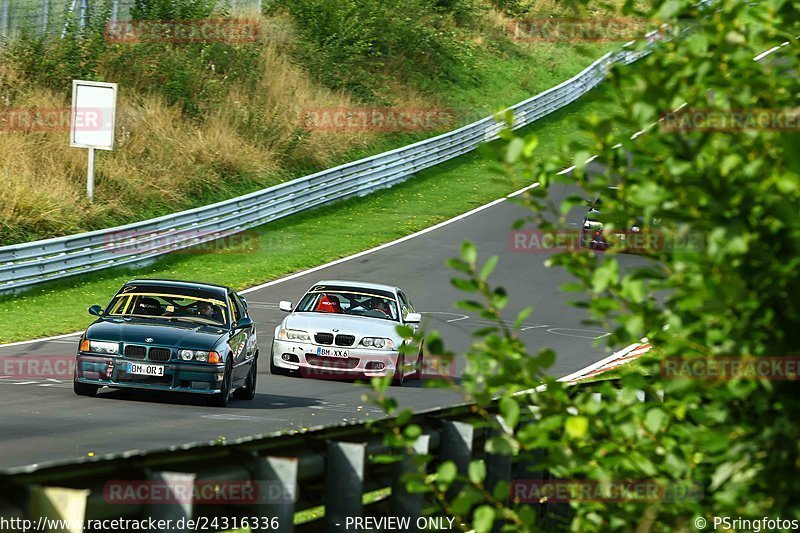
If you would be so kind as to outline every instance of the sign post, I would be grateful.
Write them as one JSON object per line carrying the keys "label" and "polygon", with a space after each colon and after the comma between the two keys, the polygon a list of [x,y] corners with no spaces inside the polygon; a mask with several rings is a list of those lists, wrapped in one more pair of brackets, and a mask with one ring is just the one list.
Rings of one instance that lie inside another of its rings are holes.
{"label": "sign post", "polygon": [[108,150],[113,150],[114,144],[114,134],[117,88],[118,84],[78,80],[73,80],[70,134],[70,147],[88,148],[87,193],[90,203],[94,196],[94,181],[95,149]]}

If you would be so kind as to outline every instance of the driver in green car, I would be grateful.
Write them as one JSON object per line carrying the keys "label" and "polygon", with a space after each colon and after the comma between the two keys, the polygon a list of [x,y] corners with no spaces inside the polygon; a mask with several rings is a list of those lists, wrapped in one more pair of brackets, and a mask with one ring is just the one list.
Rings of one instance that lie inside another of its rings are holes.
{"label": "driver in green car", "polygon": [[201,300],[197,302],[197,308],[200,315],[214,321],[218,323],[224,323],[224,319],[221,311],[218,306],[213,305],[206,301]]}

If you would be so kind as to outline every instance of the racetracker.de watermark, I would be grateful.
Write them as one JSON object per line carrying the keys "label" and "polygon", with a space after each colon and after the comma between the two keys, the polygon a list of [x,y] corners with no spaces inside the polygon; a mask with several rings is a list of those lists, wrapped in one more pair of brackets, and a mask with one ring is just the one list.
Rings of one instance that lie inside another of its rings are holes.
{"label": "racetracker.de watermark", "polygon": [[[366,369],[356,369],[354,361],[349,358],[324,357],[316,356],[310,357],[306,355],[307,366],[300,366],[297,371],[301,377],[336,380],[349,380],[369,377],[390,372],[390,364],[389,359],[369,361]],[[441,378],[450,378],[457,377],[456,360],[451,357],[425,355],[420,366],[406,370],[406,377],[419,371],[419,375],[422,379]]]}
{"label": "racetracker.de watermark", "polygon": [[657,253],[670,253],[680,251],[698,251],[704,247],[704,238],[702,233],[693,231],[683,232],[675,232],[663,230],[606,230],[594,228],[586,230],[576,229],[532,230],[514,230],[509,233],[508,247],[512,252],[521,253],[589,252],[595,250],[604,250],[638,254]]}
{"label": "racetracker.de watermark", "polygon": [[536,479],[520,479],[511,481],[510,496],[513,501],[524,503],[608,502],[676,502],[699,501],[703,495],[702,485],[690,482],[665,482],[651,479],[637,480],[608,480],[554,479],[550,480]]}
{"label": "racetracker.de watermark", "polygon": [[737,380],[764,379],[778,381],[791,381],[798,380],[800,375],[800,357],[794,356],[779,357],[763,356],[688,357],[675,356],[662,359],[660,363],[660,375],[665,378],[679,380]]}
{"label": "racetracker.de watermark", "polygon": [[3,379],[68,380],[72,380],[74,376],[77,356],[73,355],[46,355],[26,356],[22,355],[14,356],[0,356],[0,375]]}
{"label": "racetracker.de watermark", "polygon": [[529,18],[510,21],[507,26],[508,35],[514,40],[528,42],[623,42],[632,40],[646,33],[648,29],[656,26],[652,21],[642,18]]}
{"label": "racetracker.de watermark", "polygon": [[103,498],[106,503],[124,505],[224,504],[233,505],[248,505],[268,503],[290,503],[294,501],[293,492],[287,490],[280,482],[260,480],[194,480],[188,477],[184,479],[156,480],[114,480],[106,482],[103,488]]}
{"label": "racetracker.de watermark", "polygon": [[661,113],[661,130],[667,132],[686,132],[693,131],[714,132],[765,131],[800,132],[800,108],[792,109],[745,109],[731,110],[691,109],[685,108],[678,111]]}
{"label": "racetracker.de watermark", "polygon": [[67,132],[72,130],[81,131],[102,131],[112,115],[111,110],[99,108],[76,108],[74,116],[74,128],[73,128],[72,111],[71,107],[58,107],[56,108],[26,108],[4,109],[0,112],[0,132]]}
{"label": "racetracker.de watermark", "polygon": [[375,132],[446,131],[454,128],[456,123],[456,111],[452,109],[436,108],[363,107],[359,108],[333,107],[329,108],[311,108],[303,110],[300,115],[301,124],[303,128],[314,131],[363,132],[368,131]]}
{"label": "racetracker.de watermark", "polygon": [[152,252],[190,254],[249,254],[257,252],[262,237],[257,231],[247,230],[231,234],[214,230],[185,229],[174,231],[127,230],[117,231],[104,236],[104,248],[113,254],[128,255],[134,253],[143,253]]}
{"label": "racetracker.de watermark", "polygon": [[250,20],[224,19],[178,20],[125,20],[108,22],[105,28],[105,36],[107,41],[113,43],[174,43],[178,44],[219,42],[228,43],[245,43],[259,41],[259,26],[256,21]]}

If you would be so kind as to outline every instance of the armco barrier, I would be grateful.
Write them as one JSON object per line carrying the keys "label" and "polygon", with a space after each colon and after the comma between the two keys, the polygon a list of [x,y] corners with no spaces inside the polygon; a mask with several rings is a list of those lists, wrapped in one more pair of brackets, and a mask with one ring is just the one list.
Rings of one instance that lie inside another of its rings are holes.
{"label": "armco barrier", "polygon": [[[277,219],[334,201],[368,194],[379,189],[390,187],[408,178],[417,172],[469,152],[482,143],[494,140],[503,125],[491,116],[447,133],[397,149],[333,168],[239,197],[206,206],[123,226],[68,236],[0,247],[0,293],[12,292],[46,281],[117,266],[139,263],[176,250],[219,239]],[[624,48],[603,56],[574,77],[538,95],[512,106],[515,128],[523,127],[567,105],[597,86],[604,78],[610,65],[632,63],[647,53]],[[656,40],[657,34],[653,33],[650,42]]]}
{"label": "armco barrier", "polygon": [[[489,453],[484,445],[502,423],[491,425],[468,404],[419,412],[409,420],[420,427],[423,433],[407,456],[386,447],[382,437],[391,421],[378,421],[374,427],[359,423],[293,433],[248,437],[230,442],[186,445],[160,451],[123,453],[112,456],[80,459],[0,471],[0,518],[25,520],[68,519],[75,525],[106,520],[172,520],[173,527],[152,529],[178,532],[228,530],[244,526],[243,519],[265,521],[251,531],[264,530],[283,532],[325,531],[330,532],[394,530],[390,528],[355,527],[347,522],[348,517],[407,517],[414,522],[425,518],[426,495],[406,491],[404,475],[420,468],[413,455],[428,455],[432,460],[421,473],[432,474],[443,461],[453,461],[460,475],[466,477],[471,460],[482,459],[486,467],[485,486],[490,493],[498,484],[532,477],[538,461],[534,453],[525,458]],[[553,531],[569,512],[569,504],[537,504],[541,530]],[[294,525],[296,515],[322,506],[326,512],[306,513],[308,522]],[[606,396],[594,392],[597,401],[616,401],[616,395]],[[520,425],[537,423],[533,416],[523,414]],[[400,461],[388,464],[378,456],[396,455]],[[460,526],[430,528],[434,530],[460,531]],[[648,394],[637,390],[636,398],[643,402]],[[373,494],[372,503],[364,504],[364,494]],[[103,531],[124,529],[105,524]],[[412,526],[398,531],[417,531]],[[210,495],[203,488],[216,488]],[[659,401],[657,392],[649,399]]]}

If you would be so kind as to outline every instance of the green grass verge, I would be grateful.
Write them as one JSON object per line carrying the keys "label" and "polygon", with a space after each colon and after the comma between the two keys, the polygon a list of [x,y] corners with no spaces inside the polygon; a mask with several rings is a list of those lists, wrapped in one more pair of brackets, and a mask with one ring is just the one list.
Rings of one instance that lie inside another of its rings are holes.
{"label": "green grass verge", "polygon": [[[324,506],[318,506],[294,513],[294,525],[298,525],[317,520],[325,516],[325,510]],[[384,488],[363,494],[362,502],[365,506],[388,498],[391,494],[391,488]]]}
{"label": "green grass verge", "polygon": [[[117,268],[41,284],[21,294],[0,297],[0,342],[9,342],[76,331],[86,327],[92,320],[85,310],[94,303],[106,304],[121,285],[133,277],[152,277],[186,279],[218,283],[241,289],[271,280],[379,245],[431,226],[516,190],[520,185],[494,177],[488,170],[491,162],[476,153],[471,153],[422,172],[403,184],[362,198],[347,200],[333,205],[284,218],[257,228],[246,238],[246,242],[225,253],[174,253],[139,269]],[[543,157],[556,151],[559,139],[578,135],[578,118],[591,113],[602,115],[609,112],[593,93],[524,129],[536,132],[540,139],[539,154]],[[237,249],[251,249],[250,253],[235,253]]]}

